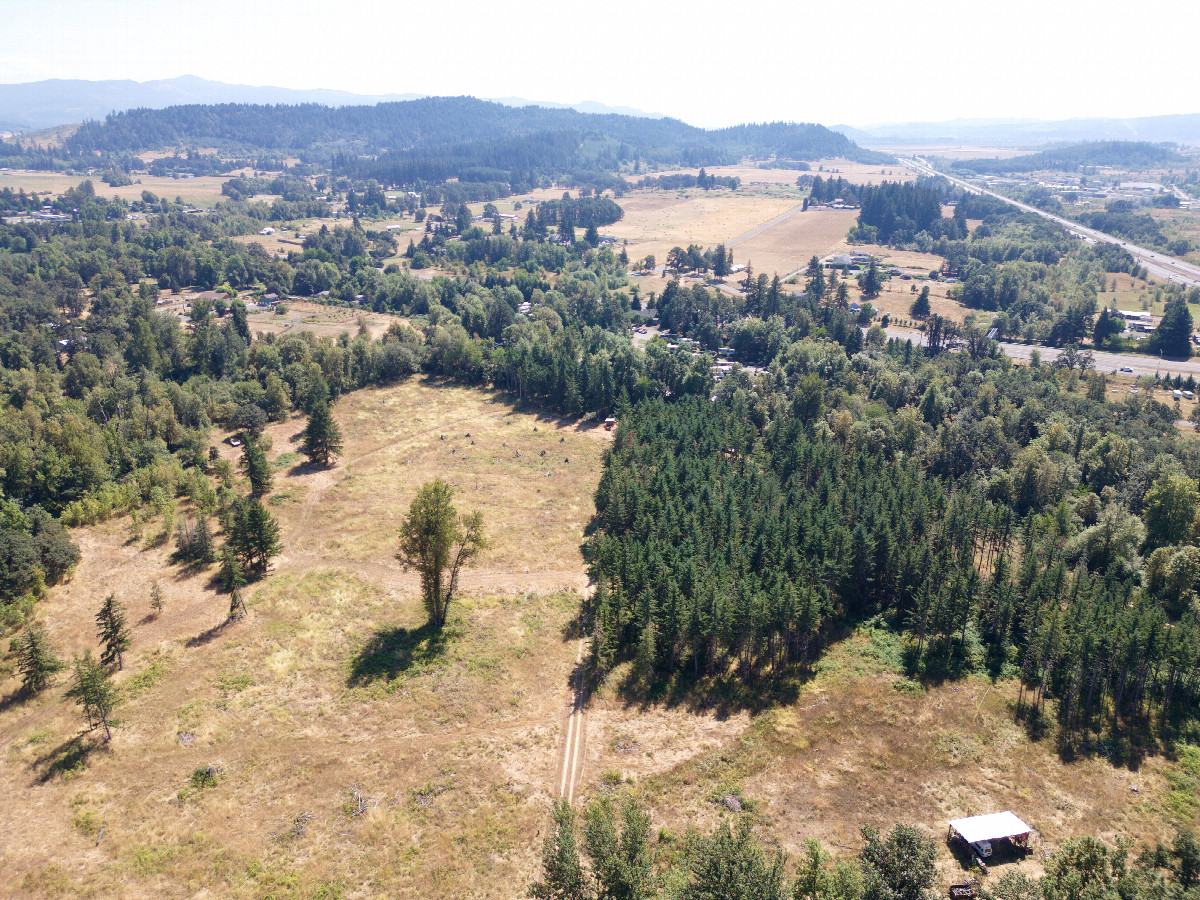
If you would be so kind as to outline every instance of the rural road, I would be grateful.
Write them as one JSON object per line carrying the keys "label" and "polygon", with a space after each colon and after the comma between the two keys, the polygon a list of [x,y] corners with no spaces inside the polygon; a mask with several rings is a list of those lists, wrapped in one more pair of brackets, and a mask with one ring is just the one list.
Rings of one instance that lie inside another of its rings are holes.
{"label": "rural road", "polygon": [[[1135,354],[1120,354],[1101,351],[1092,351],[1095,371],[1106,373],[1116,371],[1123,367],[1131,368],[1134,376],[1146,375],[1189,374],[1200,376],[1200,358],[1188,360],[1159,358]],[[1013,359],[1030,360],[1034,351],[1038,352],[1043,361],[1048,362],[1056,360],[1063,350],[1045,346],[998,341],[999,348]],[[926,336],[922,333],[904,329],[888,328],[887,335],[904,340],[912,340],[915,345],[924,346]]]}
{"label": "rural road", "polygon": [[562,755],[560,759],[559,772],[558,797],[572,804],[575,787],[582,778],[586,740],[586,724],[584,662],[585,638],[578,641],[576,664],[571,680],[571,696]]}
{"label": "rural road", "polygon": [[1200,266],[1185,262],[1165,254],[1140,247],[1103,232],[1083,226],[1070,220],[1050,213],[938,171],[922,158],[915,157],[910,159],[900,159],[903,163],[921,174],[943,178],[967,191],[1001,200],[1023,210],[1060,224],[1069,232],[1093,243],[1114,243],[1129,252],[1148,273],[1164,280],[1190,286],[1200,286]]}
{"label": "rural road", "polygon": [[803,210],[804,206],[801,204],[762,224],[726,243],[727,247],[735,246],[754,237],[770,228],[775,226],[795,215]]}

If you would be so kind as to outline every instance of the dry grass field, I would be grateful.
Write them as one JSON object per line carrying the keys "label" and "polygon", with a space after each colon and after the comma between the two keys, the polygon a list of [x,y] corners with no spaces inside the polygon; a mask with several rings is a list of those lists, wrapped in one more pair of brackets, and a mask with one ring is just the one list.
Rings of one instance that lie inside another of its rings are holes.
{"label": "dry grass field", "polygon": [[[830,650],[796,701],[755,716],[717,706],[689,716],[692,728],[683,734],[666,726],[671,707],[630,704],[611,690],[600,693],[590,712],[588,747],[589,773],[630,780],[654,811],[654,825],[679,834],[690,824],[706,827],[731,816],[724,799],[735,796],[782,848],[795,856],[806,838],[818,838],[838,856],[854,852],[861,844],[857,827],[869,823],[886,829],[899,820],[917,825],[939,844],[939,868],[947,881],[963,871],[943,841],[948,819],[1012,808],[1038,831],[1037,853],[1023,861],[995,868],[999,874],[1013,866],[1038,873],[1045,855],[1071,836],[1093,833],[1112,843],[1119,834],[1150,842],[1168,837],[1174,825],[1194,823],[1197,804],[1190,781],[1181,780],[1176,765],[1158,757],[1115,766],[1100,758],[1065,761],[1054,752],[1052,739],[1032,740],[1013,715],[1017,686],[978,678],[924,689],[898,674],[899,647],[888,633],[866,629]],[[724,727],[713,725],[712,708]],[[698,743],[702,753],[688,753]]]}
{"label": "dry grass field", "polygon": [[86,180],[92,181],[97,196],[118,197],[126,201],[141,199],[142,190],[149,190],[161,197],[172,199],[179,197],[186,203],[197,207],[210,208],[222,199],[221,186],[230,176],[208,176],[183,179],[164,177],[141,176],[135,184],[113,188],[100,180],[100,176],[71,176],[55,173],[20,170],[0,172],[0,189],[7,188],[56,196]]}
{"label": "dry grass field", "polygon": [[[302,419],[271,426],[277,472],[270,507],[280,520],[284,552],[267,579],[250,588],[248,619],[224,626],[228,599],[216,592],[211,573],[171,565],[165,548],[132,540],[124,518],[75,532],[84,557],[71,583],[53,590],[37,611],[61,653],[93,645],[91,616],[105,593],[114,591],[127,606],[134,640],[118,679],[126,696],[111,746],[96,748],[79,739],[80,715],[64,697],[65,676],[35,701],[14,702],[15,677],[0,682],[0,818],[3,897],[192,897],[512,897],[533,876],[552,791],[575,643],[567,638],[586,578],[579,550],[609,433],[521,411],[485,392],[413,381],[395,388],[362,391],[344,398],[334,410],[347,436],[344,460],[326,472],[296,466],[295,441]],[[416,579],[393,559],[397,526],[418,485],[438,475],[456,485],[459,508],[482,510],[495,545],[468,574],[449,630],[434,636],[423,625]],[[165,612],[153,617],[147,601],[155,578],[165,594]],[[210,766],[220,770],[214,786],[192,773]]]}
{"label": "dry grass field", "polygon": [[336,306],[330,306],[304,301],[287,301],[287,314],[280,315],[273,310],[253,311],[248,316],[248,324],[252,333],[272,334],[280,335],[308,330],[319,336],[337,337],[341,333],[357,334],[361,324],[365,326],[371,337],[377,340],[395,321],[406,325],[407,319],[370,310]]}
{"label": "dry grass field", "polygon": [[[104,593],[115,592],[127,606],[134,640],[118,679],[126,696],[110,747],[80,739],[80,714],[64,696],[65,676],[39,698],[21,702],[11,673],[0,684],[0,826],[6,895],[25,897],[515,897],[535,875],[557,769],[575,649],[573,620],[587,580],[580,549],[610,432],[514,408],[501,395],[415,379],[402,385],[347,394],[334,409],[347,440],[343,459],[328,471],[307,468],[296,454],[300,418],[267,429],[277,476],[268,505],[279,519],[284,550],[268,577],[248,590],[249,616],[230,625],[212,573],[173,565],[165,545],[151,546],[158,521],[136,540],[124,518],[74,532],[84,557],[72,581],[53,590],[37,610],[61,654],[94,646],[92,617]],[[1039,829],[1043,851],[1080,832],[1152,840],[1196,815],[1194,784],[1161,757],[1118,766],[1092,759],[1063,762],[1049,739],[1033,740],[1012,718],[1015,685],[975,679],[923,689],[900,676],[898,639],[880,631],[861,631],[832,649],[794,698],[756,713],[718,699],[647,702],[620,693],[621,669],[590,699],[580,799],[620,779],[649,803],[655,826],[675,834],[728,817],[726,797],[739,797],[761,831],[792,853],[814,836],[842,855],[858,849],[857,825],[912,821],[939,839],[948,817],[1011,807]],[[393,558],[398,524],[417,487],[437,475],[453,483],[460,508],[483,511],[494,544],[466,574],[450,626],[440,635],[425,628],[416,579]],[[148,608],[154,579],[166,595],[162,615]],[[944,849],[938,863],[948,876],[957,865]]]}

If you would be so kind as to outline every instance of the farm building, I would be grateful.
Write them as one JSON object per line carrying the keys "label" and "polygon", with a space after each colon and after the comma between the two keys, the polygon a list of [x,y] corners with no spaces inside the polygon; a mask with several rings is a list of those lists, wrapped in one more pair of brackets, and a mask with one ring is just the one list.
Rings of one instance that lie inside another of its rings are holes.
{"label": "farm building", "polygon": [[1006,841],[1018,852],[1028,851],[1028,841],[1034,829],[1010,811],[954,819],[949,822],[948,839],[953,843],[958,843],[970,853],[982,867],[986,868],[986,860],[993,855],[993,844]]}

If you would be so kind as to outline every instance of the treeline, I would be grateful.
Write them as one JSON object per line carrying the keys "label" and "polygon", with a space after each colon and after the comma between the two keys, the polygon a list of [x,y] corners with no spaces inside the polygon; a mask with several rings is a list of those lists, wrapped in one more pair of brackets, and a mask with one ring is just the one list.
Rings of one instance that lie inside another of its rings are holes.
{"label": "treeline", "polygon": [[839,199],[854,203],[859,203],[864,186],[856,185],[839,176],[835,178],[824,178],[820,175],[812,175],[806,174],[798,177],[796,183],[798,187],[810,189],[810,201],[822,203],[826,203]]}
{"label": "treeline", "polygon": [[925,178],[910,182],[884,182],[877,186],[867,186],[861,189],[860,197],[861,209],[858,218],[858,226],[851,234],[851,240],[871,243],[902,244],[914,241],[919,233],[923,233],[933,240],[943,236],[952,239],[966,237],[966,231],[962,215],[947,220],[942,214],[942,193],[938,186]]}
{"label": "treeline", "polygon": [[[691,827],[682,836],[654,827],[647,807],[626,791],[594,797],[578,815],[564,800],[555,804],[552,823],[542,848],[542,876],[528,890],[538,900],[652,900],[669,897],[678,900],[926,900],[937,895],[937,845],[915,826],[896,824],[885,833],[867,825],[860,829],[862,844],[855,854],[836,860],[814,838],[803,841],[803,854],[793,862],[772,840],[754,834],[751,812],[705,832]],[[1144,847],[1133,861],[1129,859],[1131,843],[1119,838],[1114,848],[1091,836],[1069,838],[1047,858],[1038,878],[1014,869],[989,879],[980,896],[987,900],[1192,900],[1200,889],[1200,843],[1190,830],[1179,829],[1169,846]]]}
{"label": "treeline", "polygon": [[544,201],[536,205],[536,217],[539,227],[547,228],[557,226],[565,222],[581,228],[608,226],[614,224],[622,218],[623,210],[613,199],[601,197],[583,197],[573,198],[565,194],[561,199]]}
{"label": "treeline", "polygon": [[639,189],[679,190],[698,187],[707,190],[722,188],[736,191],[740,186],[740,178],[736,176],[716,176],[701,169],[697,176],[686,173],[680,173],[658,176],[646,176],[639,180],[635,186]]}
{"label": "treeline", "polygon": [[[572,110],[508,106],[463,97],[423,99],[369,106],[331,108],[313,104],[264,106],[236,104],[178,106],[160,110],[137,109],[111,115],[103,122],[86,122],[63,146],[66,160],[100,157],[128,160],[144,150],[215,145],[224,154],[298,156],[304,164],[329,164],[335,173],[397,187],[457,180],[475,185],[508,184],[510,193],[524,191],[546,179],[613,190],[612,172],[643,166],[699,166],[736,163],[745,156],[808,159],[839,156],[867,162],[882,161],[888,157],[859,148],[843,135],[813,124],[772,123],[706,131],[675,120],[578,113]],[[470,200],[495,199],[506,194],[493,192],[494,196],[468,196]]]}
{"label": "treeline", "polygon": [[1133,397],[1111,406],[1099,375],[1082,392],[1078,374],[1061,368],[1011,366],[980,336],[964,336],[965,353],[933,356],[894,341],[851,357],[843,346],[776,333],[763,360],[769,373],[757,382],[729,375],[715,391],[716,401],[647,402],[624,417],[595,500],[601,525],[588,550],[599,588],[590,610],[596,660],[604,671],[625,659],[649,682],[683,672],[735,677],[752,684],[805,667],[822,645],[853,621],[878,613],[908,636],[907,666],[914,675],[982,670],[1023,680],[1023,710],[1040,710],[1054,697],[1066,742],[1107,726],[1119,730],[1190,721],[1200,692],[1200,625],[1194,605],[1200,569],[1184,562],[1197,556],[1200,452],[1176,435],[1173,409]]}
{"label": "treeline", "polygon": [[1124,239],[1138,245],[1162,250],[1176,256],[1185,256],[1192,248],[1192,243],[1185,238],[1171,238],[1163,232],[1161,222],[1147,214],[1134,212],[1130,207],[1120,207],[1113,203],[1104,211],[1081,211],[1074,214],[1073,218],[1087,226]]}
{"label": "treeline", "polygon": [[[470,227],[459,241],[428,234],[427,251],[471,266],[475,278],[421,280],[379,264],[397,249],[392,235],[353,227],[323,228],[307,237],[304,250],[282,260],[230,238],[246,227],[244,204],[232,202],[203,217],[186,215],[181,205],[155,199],[139,201],[151,216],[141,224],[125,220],[125,205],[98,198],[87,182],[54,201],[77,211],[71,223],[0,226],[0,376],[11,389],[0,413],[0,492],[0,606],[27,602],[71,568],[74,552],[55,519],[74,525],[203,491],[212,426],[282,419],[298,408],[308,409],[318,385],[333,398],[364,385],[389,383],[419,371],[476,384],[489,383],[566,414],[607,413],[651,395],[705,393],[713,386],[706,362],[657,347],[645,354],[633,349],[625,333],[630,303],[623,262],[609,249],[492,235]],[[361,301],[367,308],[419,317],[422,333],[396,326],[378,341],[361,334],[319,340],[309,334],[255,337],[243,299],[194,301],[186,322],[155,307],[159,289],[219,288],[228,295],[330,291],[332,300]]]}
{"label": "treeline", "polygon": [[1187,159],[1179,153],[1174,145],[1124,141],[1098,141],[1052,148],[1037,153],[1005,159],[996,158],[965,160],[954,160],[951,164],[954,169],[977,174],[987,174],[1048,171],[1078,172],[1081,168],[1096,166],[1110,166],[1125,169],[1143,170],[1184,163]]}

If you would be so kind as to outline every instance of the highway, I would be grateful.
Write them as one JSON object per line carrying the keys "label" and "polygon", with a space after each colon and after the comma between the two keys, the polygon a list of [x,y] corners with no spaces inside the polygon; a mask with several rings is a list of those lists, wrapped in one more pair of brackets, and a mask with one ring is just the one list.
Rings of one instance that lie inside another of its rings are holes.
{"label": "highway", "polygon": [[[1188,360],[1160,358],[1137,354],[1122,354],[1100,351],[1092,351],[1095,372],[1114,373],[1124,367],[1132,370],[1132,376],[1179,374],[1200,376],[1200,358]],[[999,348],[1012,359],[1030,360],[1034,351],[1038,352],[1042,361],[1048,363],[1056,360],[1063,350],[1047,346],[998,341]],[[913,341],[914,345],[923,346],[925,342],[925,334],[907,329],[887,328],[887,336]]]}
{"label": "highway", "polygon": [[1069,232],[1093,243],[1110,243],[1118,245],[1133,255],[1148,274],[1163,280],[1182,284],[1189,287],[1200,286],[1200,266],[1185,262],[1165,254],[1134,245],[1112,235],[1083,226],[1070,220],[1050,213],[938,171],[922,158],[900,159],[904,164],[920,174],[943,178],[967,191],[999,199],[1016,207],[1060,224]]}

